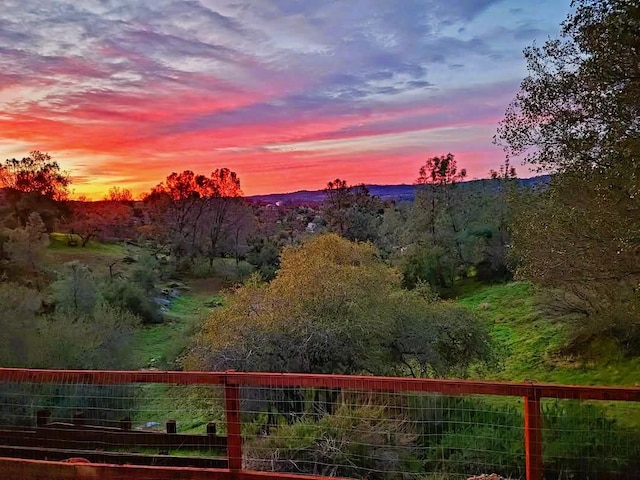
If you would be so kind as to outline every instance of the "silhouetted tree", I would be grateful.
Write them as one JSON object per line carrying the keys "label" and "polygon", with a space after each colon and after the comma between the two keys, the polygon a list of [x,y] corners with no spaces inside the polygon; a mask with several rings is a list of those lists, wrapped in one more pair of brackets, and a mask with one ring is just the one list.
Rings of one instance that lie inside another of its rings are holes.
{"label": "silhouetted tree", "polygon": [[5,214],[4,223],[8,226],[25,226],[30,213],[38,211],[49,232],[53,230],[55,221],[64,211],[64,204],[59,203],[67,198],[71,180],[66,172],[61,171],[58,163],[52,160],[48,154],[37,151],[32,151],[29,156],[18,160],[14,158],[5,160],[0,166],[0,188],[6,189],[5,195],[9,208]]}
{"label": "silhouetted tree", "polygon": [[36,193],[58,201],[67,199],[68,193],[68,187],[72,183],[67,173],[60,170],[58,163],[52,160],[49,154],[33,150],[28,156],[19,160],[14,158],[5,160],[4,164],[0,166],[0,188],[9,188],[25,193]]}
{"label": "silhouetted tree", "polygon": [[350,240],[373,241],[377,238],[379,226],[382,220],[383,206],[379,200],[371,195],[367,187],[363,184],[352,186],[348,186],[346,181],[339,179],[328,182],[325,192],[326,197],[322,205],[322,213],[327,223],[328,229]]}

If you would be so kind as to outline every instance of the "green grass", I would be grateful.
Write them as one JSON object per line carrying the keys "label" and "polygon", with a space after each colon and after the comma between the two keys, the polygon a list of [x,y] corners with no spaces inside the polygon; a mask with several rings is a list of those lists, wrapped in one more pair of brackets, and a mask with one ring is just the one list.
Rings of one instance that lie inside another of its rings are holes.
{"label": "green grass", "polygon": [[141,387],[140,396],[140,406],[133,418],[134,424],[143,424],[148,420],[156,421],[163,426],[168,419],[177,421],[178,433],[205,434],[208,422],[215,422],[218,427],[218,434],[225,434],[225,420],[223,395],[222,387],[210,386],[189,386],[181,385],[177,386],[164,384],[147,384]]}
{"label": "green grass", "polygon": [[[144,368],[171,369],[179,369],[179,358],[189,346],[194,336],[198,331],[211,308],[206,305],[214,299],[220,300],[218,293],[218,282],[214,281],[194,280],[191,284],[192,289],[175,299],[163,323],[142,328],[138,333],[134,342],[134,348],[137,354],[138,363]],[[171,419],[178,421],[178,429],[180,433],[204,434],[207,422],[215,421],[222,427],[223,412],[220,407],[223,403],[220,399],[221,389],[209,386],[175,386],[160,384],[151,384],[142,386],[144,400],[142,410],[138,412],[134,421],[146,421],[158,414],[161,422]]]}
{"label": "green grass", "polygon": [[104,243],[96,241],[89,241],[85,247],[82,247],[79,240],[78,246],[68,246],[68,235],[64,233],[51,233],[49,236],[50,241],[49,250],[58,253],[71,253],[75,254],[80,253],[110,255],[123,255],[125,252],[125,246],[121,243]]}
{"label": "green grass", "polygon": [[216,293],[196,292],[189,292],[175,299],[163,323],[144,327],[138,333],[134,343],[138,358],[137,362],[142,366],[163,369],[178,369],[177,359],[189,346],[193,337],[200,328],[210,308],[205,304],[218,296]]}
{"label": "green grass", "polygon": [[626,358],[620,354],[618,347],[611,340],[592,345],[592,350],[587,356],[579,357],[560,354],[567,338],[566,322],[561,318],[549,319],[538,307],[537,297],[534,287],[523,281],[491,286],[482,286],[468,292],[458,298],[458,303],[472,310],[489,322],[491,333],[502,361],[500,368],[490,375],[493,379],[515,381],[530,381],[590,385],[617,385],[640,386],[640,358]]}
{"label": "green grass", "polygon": [[[497,369],[486,374],[485,379],[508,381],[530,381],[574,385],[597,385],[640,386],[640,357],[624,358],[615,342],[605,340],[591,345],[591,351],[584,357],[567,356],[561,353],[567,337],[566,323],[562,317],[550,319],[539,308],[535,288],[523,281],[491,286],[479,286],[457,299],[460,304],[474,311],[488,322],[501,360]],[[626,404],[622,402],[596,402],[610,419],[614,419],[622,426],[636,429],[640,428],[640,406]]]}
{"label": "green grass", "polygon": [[86,265],[92,270],[95,275],[100,276],[108,275],[111,267],[113,272],[126,272],[130,267],[122,261],[127,250],[123,243],[105,243],[90,241],[85,247],[77,246],[69,246],[67,243],[67,234],[59,233],[52,233],[50,236],[50,244],[48,248],[48,255],[51,266],[55,270],[59,270],[62,265],[68,262],[77,261]]}

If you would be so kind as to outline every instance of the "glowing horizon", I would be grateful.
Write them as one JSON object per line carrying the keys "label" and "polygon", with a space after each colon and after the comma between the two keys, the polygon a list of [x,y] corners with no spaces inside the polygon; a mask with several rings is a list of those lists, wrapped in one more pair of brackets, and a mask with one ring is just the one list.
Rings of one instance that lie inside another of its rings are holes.
{"label": "glowing horizon", "polygon": [[[275,0],[256,2],[212,0],[184,1],[55,1],[45,6],[34,0],[0,6],[0,159],[26,156],[31,149],[46,152],[73,176],[73,195],[99,199],[114,185],[130,189],[135,196],[152,188],[173,171],[191,170],[208,175],[213,169],[226,167],[238,173],[245,195],[320,189],[337,176],[350,183],[385,184],[413,183],[427,157],[452,152],[471,178],[483,178],[505,160],[501,150],[490,142],[497,125],[525,74],[522,48],[555,35],[570,6],[551,0],[531,4],[510,0],[405,0],[398,4],[376,0],[352,0],[348,2]],[[519,168],[520,176],[529,176],[527,169]]]}

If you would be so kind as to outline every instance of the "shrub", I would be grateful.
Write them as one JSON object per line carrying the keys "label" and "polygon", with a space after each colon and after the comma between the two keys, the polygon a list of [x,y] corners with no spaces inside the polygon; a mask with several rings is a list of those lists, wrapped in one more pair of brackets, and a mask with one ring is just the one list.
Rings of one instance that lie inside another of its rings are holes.
{"label": "shrub", "polygon": [[149,324],[160,323],[163,319],[158,306],[139,285],[124,279],[112,279],[102,285],[101,292],[106,302],[113,306],[129,312],[139,317],[142,323]]}
{"label": "shrub", "polygon": [[98,290],[88,266],[75,261],[64,264],[64,273],[60,275],[59,279],[51,285],[55,301],[57,311],[67,314],[79,316],[84,315],[90,315],[93,311],[100,297]]}
{"label": "shrub", "polygon": [[18,366],[22,367],[29,366],[34,353],[34,341],[37,334],[36,326],[38,322],[38,315],[42,305],[43,298],[41,294],[29,288],[10,282],[0,284],[0,365],[7,366]]}

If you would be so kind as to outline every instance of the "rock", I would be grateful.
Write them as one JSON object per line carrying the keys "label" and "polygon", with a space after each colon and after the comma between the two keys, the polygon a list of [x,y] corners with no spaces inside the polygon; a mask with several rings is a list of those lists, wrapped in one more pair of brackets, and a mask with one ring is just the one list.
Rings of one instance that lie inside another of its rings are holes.
{"label": "rock", "polygon": [[152,298],[152,302],[153,300],[154,302],[162,307],[168,307],[172,304],[170,299],[163,296],[157,296]]}

